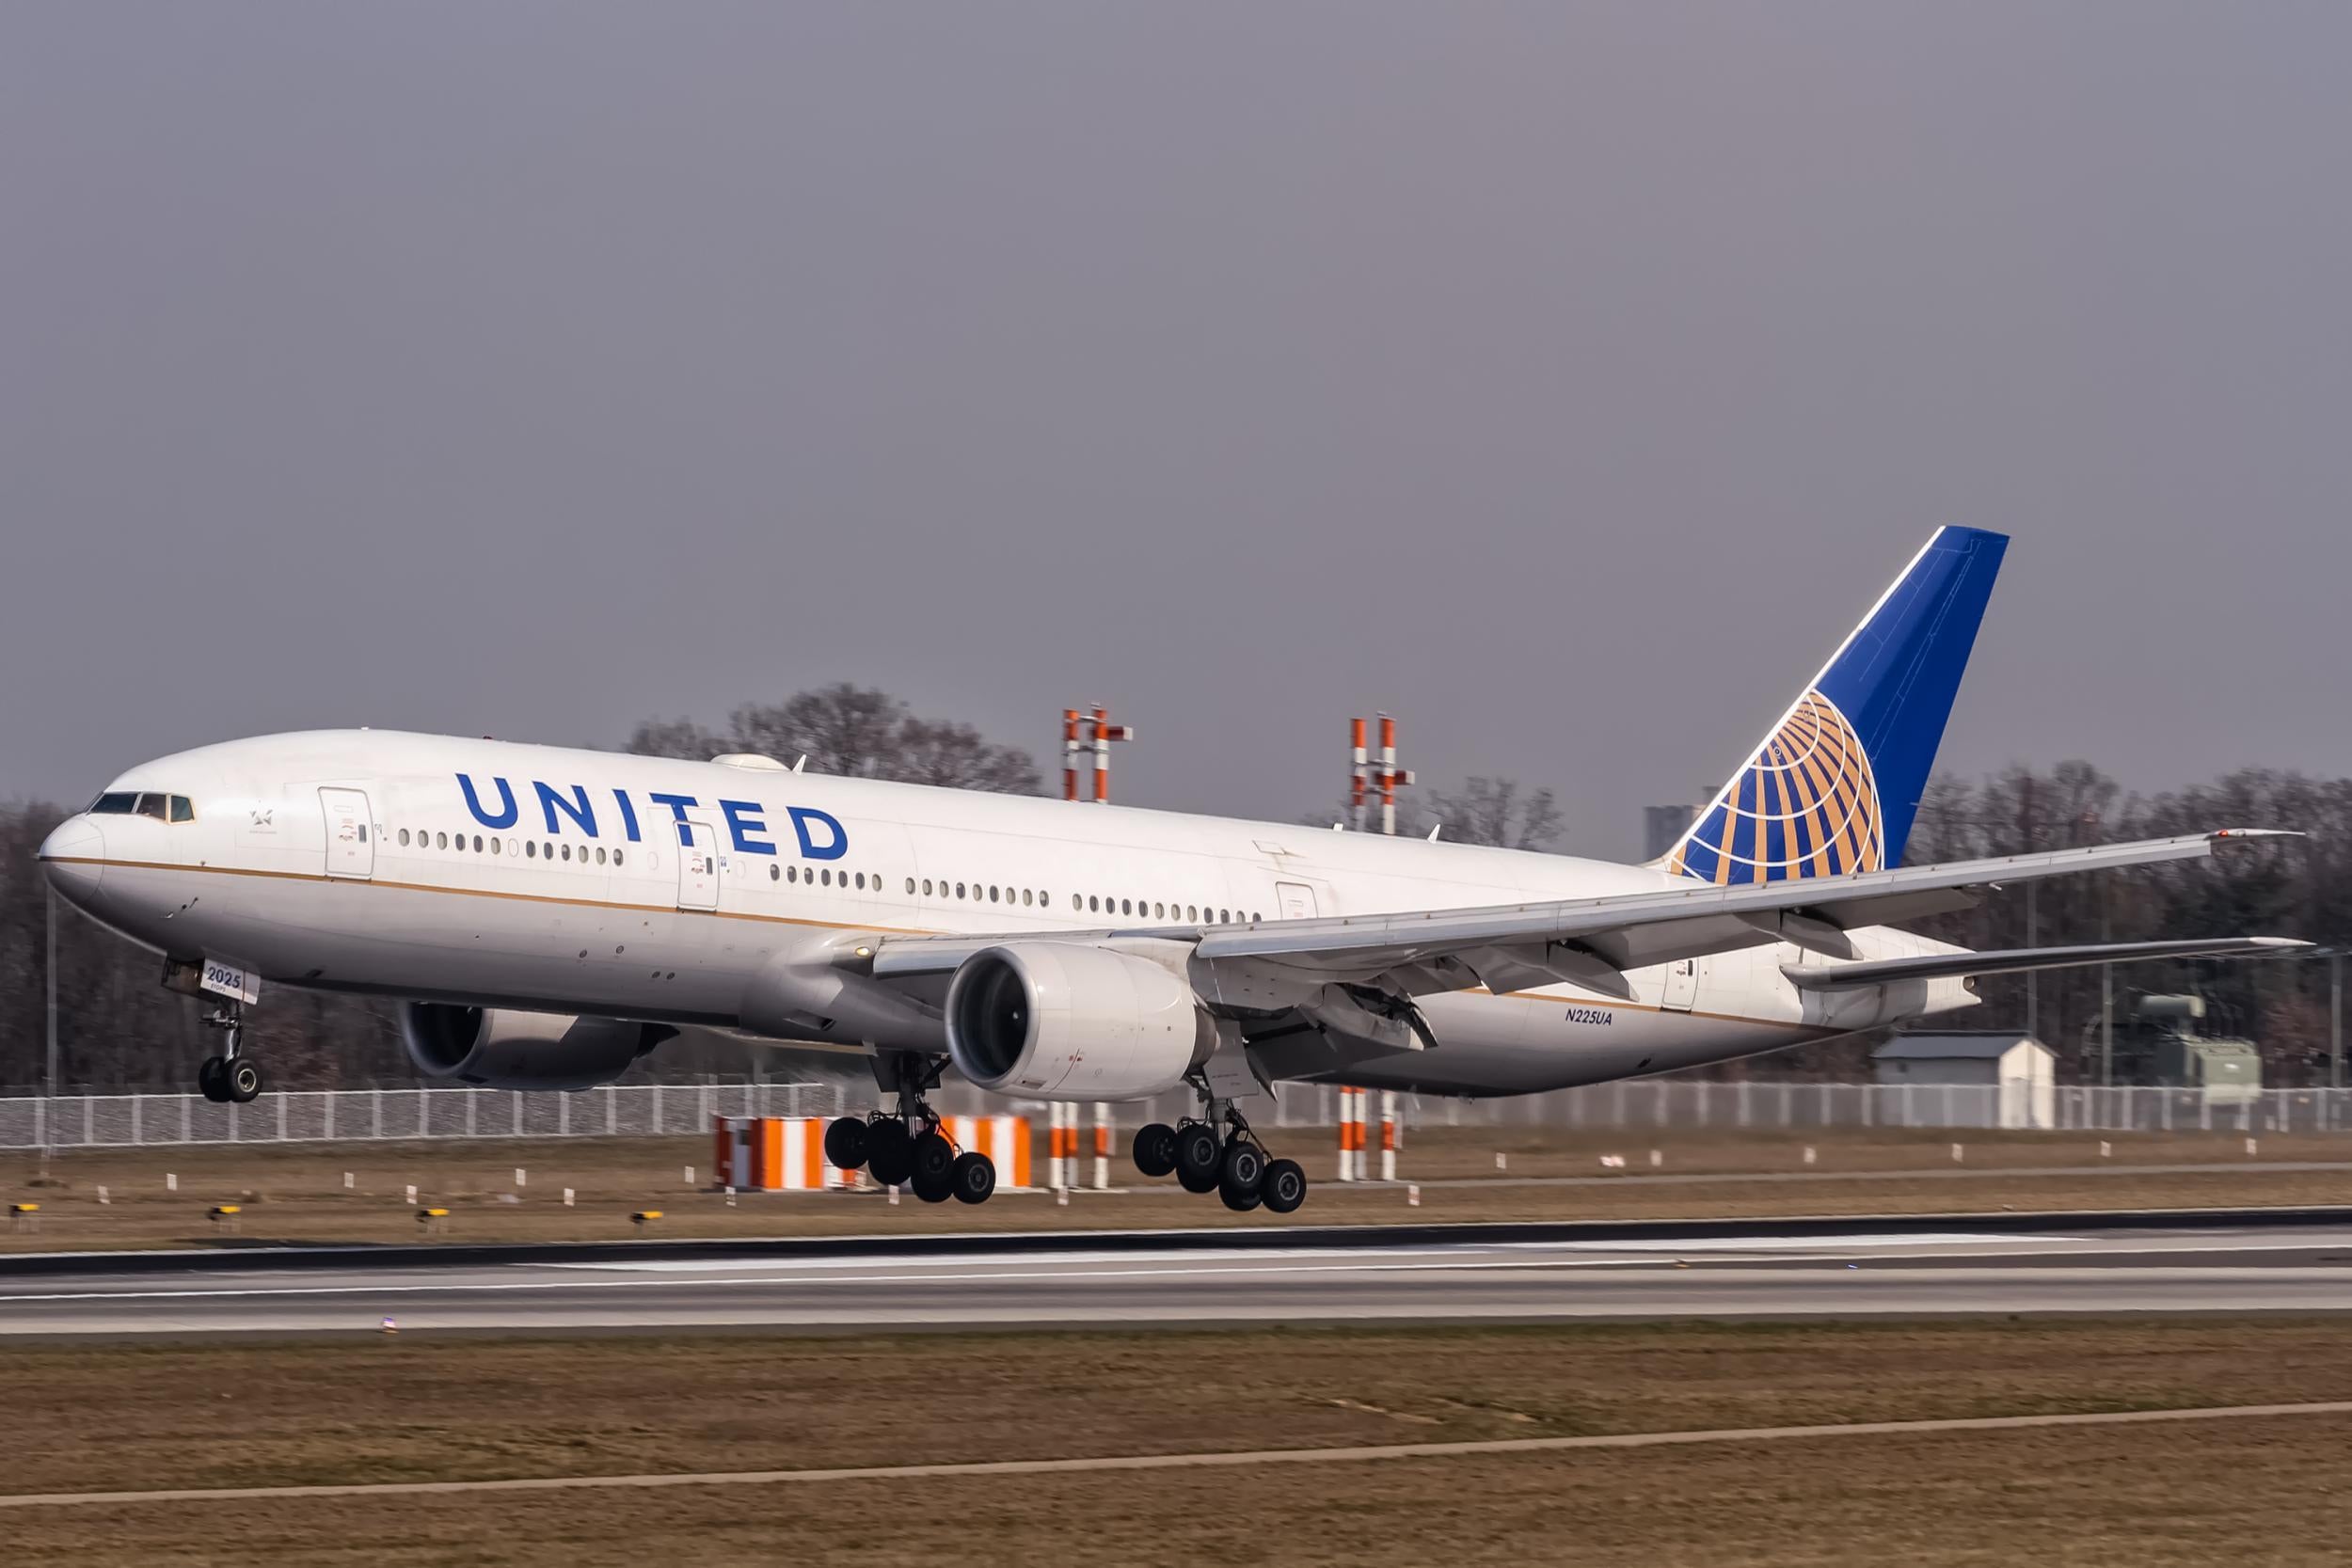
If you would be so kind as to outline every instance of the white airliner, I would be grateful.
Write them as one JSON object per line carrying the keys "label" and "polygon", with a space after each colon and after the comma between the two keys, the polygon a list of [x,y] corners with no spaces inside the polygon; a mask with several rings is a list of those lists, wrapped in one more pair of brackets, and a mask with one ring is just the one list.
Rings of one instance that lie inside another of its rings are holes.
{"label": "white airliner", "polygon": [[924,1097],[949,1064],[980,1087],[1051,1101],[1129,1100],[1189,1083],[1202,1115],[1136,1134],[1136,1164],[1241,1209],[1295,1210],[1306,1187],[1295,1162],[1269,1159],[1233,1102],[1284,1078],[1475,1096],[1522,1093],[1724,1060],[1971,1006],[1976,974],[2160,956],[2253,954],[2306,944],[2257,937],[1976,954],[1889,927],[1965,905],[1990,884],[2203,856],[2248,830],[1903,869],[1897,865],[2007,540],[1948,528],[1930,541],[1666,857],[1648,865],[806,774],[756,755],[691,762],[373,730],[284,734],[202,747],[133,768],[48,837],[39,853],[64,897],[165,958],[165,984],[211,996],[227,1048],[199,1073],[208,1096],[250,1101],[262,1075],[241,1048],[241,1011],[265,983],[400,998],[408,1053],[424,1076],[527,1090],[607,1083],[685,1026],[867,1053],[897,1112],[832,1125],[828,1154],[934,1201],[989,1196],[993,1166],[942,1137]]}

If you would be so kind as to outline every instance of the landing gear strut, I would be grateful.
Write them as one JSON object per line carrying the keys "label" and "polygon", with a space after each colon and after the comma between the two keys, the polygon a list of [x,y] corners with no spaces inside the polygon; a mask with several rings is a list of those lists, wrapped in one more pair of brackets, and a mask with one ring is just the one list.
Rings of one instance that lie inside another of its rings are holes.
{"label": "landing gear strut", "polygon": [[908,1186],[922,1202],[940,1203],[951,1198],[973,1205],[986,1201],[996,1187],[996,1170],[991,1159],[976,1151],[960,1151],[943,1131],[944,1122],[924,1096],[937,1085],[946,1061],[914,1053],[895,1053],[874,1058],[878,1082],[885,1093],[896,1090],[899,1108],[894,1113],[877,1112],[865,1119],[834,1118],[823,1138],[826,1157],[835,1167],[850,1170],[865,1167],[878,1183],[889,1187]]}
{"label": "landing gear strut", "polygon": [[1202,1118],[1187,1118],[1173,1127],[1154,1122],[1139,1130],[1133,1140],[1133,1157],[1139,1173],[1151,1178],[1174,1174],[1186,1191],[1205,1195],[1215,1191],[1227,1208],[1242,1213],[1262,1206],[1279,1215],[1295,1212],[1305,1200],[1307,1183],[1302,1168],[1294,1161],[1270,1158],[1257,1136],[1230,1101],[1218,1100],[1203,1091],[1206,1114]]}
{"label": "landing gear strut", "polygon": [[207,1100],[216,1102],[248,1103],[262,1092],[265,1080],[258,1064],[243,1054],[244,1022],[241,1011],[233,1003],[216,1007],[204,1018],[205,1026],[224,1032],[224,1052],[208,1057],[200,1064],[198,1074],[198,1087]]}

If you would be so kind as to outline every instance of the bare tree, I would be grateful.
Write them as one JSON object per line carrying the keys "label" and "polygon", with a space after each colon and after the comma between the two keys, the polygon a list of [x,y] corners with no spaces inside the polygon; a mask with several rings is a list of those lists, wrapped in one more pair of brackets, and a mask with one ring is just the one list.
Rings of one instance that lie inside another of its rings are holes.
{"label": "bare tree", "polygon": [[1433,791],[1428,798],[1427,816],[1441,825],[1441,837],[1457,842],[1523,849],[1546,849],[1558,838],[1564,825],[1552,790],[1541,787],[1522,798],[1518,782],[1507,777],[1471,776],[1457,792]]}
{"label": "bare tree", "polygon": [[839,776],[877,778],[1006,793],[1036,793],[1041,784],[1033,760],[1024,750],[991,742],[967,723],[915,718],[902,701],[882,690],[844,682],[798,693],[777,704],[743,703],[731,713],[729,734],[714,735],[688,720],[650,720],[636,726],[627,750],[643,754],[703,758],[731,751],[763,753],[789,764],[805,755],[810,771]]}

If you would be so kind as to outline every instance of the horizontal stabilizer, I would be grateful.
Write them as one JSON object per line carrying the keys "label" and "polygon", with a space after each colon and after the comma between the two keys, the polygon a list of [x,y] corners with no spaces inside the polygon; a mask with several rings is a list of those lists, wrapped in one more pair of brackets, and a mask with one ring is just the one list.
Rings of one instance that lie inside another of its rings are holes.
{"label": "horizontal stabilizer", "polygon": [[1812,990],[1851,990],[1901,982],[2165,958],[2282,956],[2312,947],[2311,942],[2283,938],[2240,937],[2114,943],[1942,954],[1926,957],[1832,965],[1786,965],[1781,972],[1795,985]]}

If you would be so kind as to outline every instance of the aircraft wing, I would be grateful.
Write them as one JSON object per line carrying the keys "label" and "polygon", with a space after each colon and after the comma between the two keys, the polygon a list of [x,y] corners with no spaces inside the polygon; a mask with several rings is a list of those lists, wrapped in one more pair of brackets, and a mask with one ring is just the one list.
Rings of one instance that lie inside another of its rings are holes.
{"label": "aircraft wing", "polygon": [[[1322,982],[1380,978],[1413,994],[1485,986],[1497,992],[1566,981],[1620,996],[1631,994],[1623,971],[1779,941],[1836,959],[1857,957],[1844,931],[1968,906],[1975,889],[2030,879],[2203,858],[2227,843],[2299,834],[2275,830],[2234,830],[1840,876],[1730,886],[1694,882],[1585,899],[1255,923],[1248,926],[1060,932],[1029,940],[1119,943],[1160,940],[1189,943],[1193,957],[1221,973],[1233,966],[1272,965],[1296,979]],[[886,937],[870,959],[877,978],[909,977],[949,972],[973,954],[1009,937]]]}
{"label": "aircraft wing", "polygon": [[1994,950],[1833,965],[1783,965],[1782,974],[1799,987],[1815,990],[1852,990],[1902,981],[1966,976],[2150,959],[2216,957],[2281,956],[2312,947],[2312,942],[2283,938],[2238,937]]}

